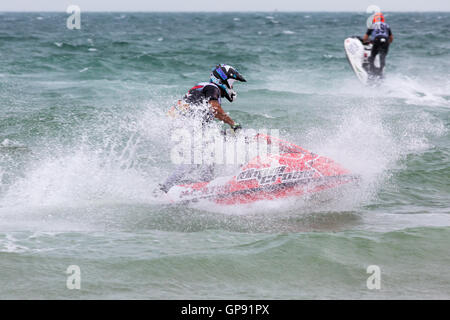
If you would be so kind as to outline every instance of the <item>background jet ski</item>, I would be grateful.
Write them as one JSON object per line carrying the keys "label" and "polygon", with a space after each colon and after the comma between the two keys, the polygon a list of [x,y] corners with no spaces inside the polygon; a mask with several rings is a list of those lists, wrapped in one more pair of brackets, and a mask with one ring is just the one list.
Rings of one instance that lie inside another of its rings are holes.
{"label": "background jet ski", "polygon": [[368,59],[371,53],[372,47],[371,43],[364,44],[361,37],[354,36],[349,38],[345,39],[344,43],[344,47],[347,59],[354,72],[357,77],[363,84],[368,85],[377,83],[382,78],[383,70],[379,70],[380,66],[379,55],[376,56],[374,62],[374,66],[381,72],[373,73],[373,75],[370,71],[369,63]]}
{"label": "background jet ski", "polygon": [[184,202],[197,201],[201,199],[208,199],[219,204],[226,204],[249,203],[261,200],[271,200],[295,196],[300,196],[310,193],[318,192],[345,184],[358,181],[358,177],[352,174],[329,158],[317,155],[291,143],[267,135],[257,134],[254,139],[263,139],[269,144],[277,144],[279,153],[256,157],[243,166],[234,176],[220,177],[208,182],[199,182],[177,185],[171,188],[167,195],[171,202]]}

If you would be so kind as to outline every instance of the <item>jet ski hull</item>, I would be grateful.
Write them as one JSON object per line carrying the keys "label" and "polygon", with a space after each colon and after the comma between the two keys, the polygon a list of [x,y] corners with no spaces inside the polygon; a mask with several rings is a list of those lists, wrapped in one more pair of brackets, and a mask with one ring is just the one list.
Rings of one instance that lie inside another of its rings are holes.
{"label": "jet ski hull", "polygon": [[[359,81],[365,85],[370,85],[375,83],[382,78],[380,77],[382,76],[371,74],[370,71],[368,58],[370,57],[372,48],[372,44],[363,44],[361,39],[356,37],[351,37],[344,40],[344,47],[347,59],[351,67]],[[379,55],[376,55],[374,62],[374,67],[379,68],[380,64],[379,59]]]}
{"label": "jet ski hull", "polygon": [[258,156],[242,167],[236,175],[227,177],[220,177],[208,182],[199,182],[174,186],[169,190],[168,195],[172,202],[194,202],[203,199],[207,199],[219,204],[230,205],[228,204],[249,203],[265,200],[271,200],[304,195],[310,193],[318,192],[345,184],[357,182],[358,178],[329,158],[317,155],[291,143],[265,135],[256,135],[256,139],[265,139],[267,143],[277,143],[280,151],[278,154],[268,154],[262,157]]}

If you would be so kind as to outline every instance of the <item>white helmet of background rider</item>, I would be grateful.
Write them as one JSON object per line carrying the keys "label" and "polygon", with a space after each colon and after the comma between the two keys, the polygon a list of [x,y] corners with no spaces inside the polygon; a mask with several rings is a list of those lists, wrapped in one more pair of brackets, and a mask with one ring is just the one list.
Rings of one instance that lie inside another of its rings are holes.
{"label": "white helmet of background rider", "polygon": [[231,102],[235,99],[237,94],[233,89],[233,85],[236,80],[243,82],[247,82],[240,74],[236,69],[228,65],[223,64],[219,64],[213,68],[211,74],[210,78],[210,82],[211,82],[217,85],[221,88],[223,92],[225,97]]}

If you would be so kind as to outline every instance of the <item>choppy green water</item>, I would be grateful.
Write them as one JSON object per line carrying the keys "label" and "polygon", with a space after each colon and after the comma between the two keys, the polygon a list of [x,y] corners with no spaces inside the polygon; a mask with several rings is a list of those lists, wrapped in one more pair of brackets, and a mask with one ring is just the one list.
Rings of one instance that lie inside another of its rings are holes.
{"label": "choppy green water", "polygon": [[[395,38],[387,59],[385,84],[375,90],[362,87],[350,69],[342,49],[345,37],[364,33],[366,14],[320,13],[136,14],[132,13],[82,14],[82,30],[67,30],[65,13],[0,13],[0,298],[51,299],[63,298],[80,299],[266,298],[270,299],[403,298],[450,298],[450,160],[450,42],[448,36],[450,17],[449,13],[387,13]],[[317,153],[329,156],[363,178],[360,188],[306,198],[226,208],[203,203],[188,207],[157,204],[150,196],[151,189],[172,170],[169,160],[169,121],[164,114],[170,104],[194,84],[208,79],[210,67],[220,62],[236,65],[249,82],[237,84],[238,98],[233,104],[225,102],[223,107],[246,128],[278,128],[284,138]],[[67,290],[65,271],[70,264],[81,268],[81,290]],[[381,290],[369,290],[366,285],[368,265],[378,265],[381,270]]]}

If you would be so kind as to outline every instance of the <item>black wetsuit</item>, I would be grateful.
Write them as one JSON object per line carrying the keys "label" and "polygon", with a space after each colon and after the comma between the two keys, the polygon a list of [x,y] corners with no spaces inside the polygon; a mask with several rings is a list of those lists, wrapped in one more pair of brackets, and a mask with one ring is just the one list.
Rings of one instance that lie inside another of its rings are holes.
{"label": "black wetsuit", "polygon": [[184,102],[190,105],[190,107],[187,116],[200,118],[204,124],[211,122],[214,118],[214,114],[207,102],[215,100],[221,103],[221,99],[222,93],[220,88],[215,84],[206,82],[202,82],[191,88],[188,92],[183,98]]}
{"label": "black wetsuit", "polygon": [[[366,33],[369,37],[370,35],[373,45],[369,59],[368,57],[369,62],[370,72],[376,75],[381,75],[385,65],[385,58],[388,53],[389,45],[389,38],[392,34],[390,27],[387,23],[379,22],[373,25],[373,28],[369,28]],[[380,58],[380,68],[376,68],[374,65],[374,61],[377,54],[379,54]]]}

